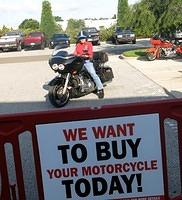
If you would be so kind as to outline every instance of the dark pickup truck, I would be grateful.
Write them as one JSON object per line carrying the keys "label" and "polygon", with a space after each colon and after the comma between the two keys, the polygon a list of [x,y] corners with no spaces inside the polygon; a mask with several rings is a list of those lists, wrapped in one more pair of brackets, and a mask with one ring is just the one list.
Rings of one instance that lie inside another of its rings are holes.
{"label": "dark pickup truck", "polygon": [[70,40],[68,35],[63,33],[56,33],[55,35],[54,33],[50,40],[48,45],[50,49],[52,49],[56,47],[58,44],[60,48],[65,48],[70,46]]}
{"label": "dark pickup truck", "polygon": [[119,27],[118,26],[113,34],[112,39],[113,43],[117,45],[117,44],[122,43],[126,43],[131,42],[133,44],[137,43],[136,42],[136,36],[134,32],[129,29],[122,29]]}
{"label": "dark pickup truck", "polygon": [[98,30],[94,27],[85,27],[87,28],[83,28],[79,33],[78,36],[79,38],[79,35],[83,35],[87,36],[87,40],[91,42],[92,42],[93,45],[100,45],[100,35]]}

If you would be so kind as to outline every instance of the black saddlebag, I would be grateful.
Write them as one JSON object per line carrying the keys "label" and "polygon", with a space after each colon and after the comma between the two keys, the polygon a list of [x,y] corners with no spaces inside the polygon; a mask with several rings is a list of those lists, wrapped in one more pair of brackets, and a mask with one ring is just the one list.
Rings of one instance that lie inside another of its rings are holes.
{"label": "black saddlebag", "polygon": [[97,70],[97,74],[98,74],[100,78],[102,83],[112,81],[112,80],[114,77],[113,72],[111,67],[107,67],[105,66],[103,67],[99,67]]}
{"label": "black saddlebag", "polygon": [[96,68],[102,65],[108,61],[108,57],[107,53],[102,51],[97,51],[99,52],[94,52],[93,55],[93,61],[94,65]]}

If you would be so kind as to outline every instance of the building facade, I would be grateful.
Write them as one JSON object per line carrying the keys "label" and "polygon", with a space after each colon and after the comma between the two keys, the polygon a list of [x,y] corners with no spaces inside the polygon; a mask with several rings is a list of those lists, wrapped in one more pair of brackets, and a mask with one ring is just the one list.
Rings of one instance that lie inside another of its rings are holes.
{"label": "building facade", "polygon": [[[112,19],[106,18],[108,19],[88,19],[84,20],[85,22],[85,26],[88,27],[94,27],[98,29],[99,31],[102,28],[107,28],[111,27],[111,26],[116,24],[116,19]],[[69,20],[65,20],[58,23],[63,27],[61,28],[65,31],[67,27],[68,21]]]}

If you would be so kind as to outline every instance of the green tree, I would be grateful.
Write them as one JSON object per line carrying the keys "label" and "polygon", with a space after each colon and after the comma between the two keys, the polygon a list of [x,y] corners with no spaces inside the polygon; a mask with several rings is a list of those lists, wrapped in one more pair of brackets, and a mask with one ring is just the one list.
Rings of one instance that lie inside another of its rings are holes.
{"label": "green tree", "polygon": [[56,24],[55,34],[56,33],[64,32],[61,25],[60,24]]}
{"label": "green tree", "polygon": [[112,18],[112,19],[116,19],[116,14],[114,14]]}
{"label": "green tree", "polygon": [[125,28],[129,26],[129,20],[128,20],[130,17],[130,9],[128,5],[128,0],[118,0],[118,5],[117,20],[117,26],[119,26],[123,28]]}
{"label": "green tree", "polygon": [[148,10],[154,15],[155,19],[155,25],[153,29],[153,32],[167,32],[173,30],[182,26],[182,17],[181,13],[182,7],[182,1],[180,0],[142,0],[140,4],[140,6],[144,5],[148,7]]}
{"label": "green tree", "polygon": [[114,31],[115,27],[115,25],[112,26],[108,28],[104,28],[104,27],[100,29],[100,40],[103,41],[108,41],[112,40],[112,35]]}
{"label": "green tree", "polygon": [[40,30],[45,33],[48,39],[50,39],[53,33],[57,32],[56,31],[57,26],[54,18],[52,14],[52,12],[51,5],[49,1],[46,0],[42,2],[42,10],[41,17]]}
{"label": "green tree", "polygon": [[18,28],[26,35],[31,32],[35,31],[39,31],[40,30],[39,26],[40,28],[39,22],[37,20],[31,19],[25,19],[19,26]]}
{"label": "green tree", "polygon": [[0,31],[0,36],[2,36],[6,33],[13,30],[12,28],[9,28],[4,25],[3,25],[2,29]]}
{"label": "green tree", "polygon": [[142,4],[146,4],[148,8],[154,15],[157,21],[161,16],[164,12],[165,12],[170,0],[142,0]]}
{"label": "green tree", "polygon": [[63,21],[63,19],[59,16],[54,16],[55,21],[58,22]]}
{"label": "green tree", "polygon": [[29,29],[34,30],[38,30],[39,28],[39,22],[37,20],[31,19],[25,19],[19,26],[18,28],[22,30]]}
{"label": "green tree", "polygon": [[84,20],[80,20],[70,19],[69,18],[67,26],[66,31],[69,35],[71,40],[71,43],[74,43],[76,41],[76,37],[79,32],[79,30],[80,32],[82,28],[85,27],[85,23]]}
{"label": "green tree", "polygon": [[151,36],[152,33],[156,31],[154,31],[156,28],[156,19],[154,15],[150,10],[148,5],[143,2],[137,4],[136,3],[132,9],[132,27],[133,27],[135,31],[137,36],[144,36],[146,37]]}
{"label": "green tree", "polygon": [[171,0],[166,10],[161,17],[159,22],[161,29],[160,27],[161,32],[163,30],[170,31],[176,29],[182,29],[182,13],[181,15],[182,7],[182,1],[180,0]]}
{"label": "green tree", "polygon": [[150,35],[156,32],[165,32],[173,30],[177,28],[181,29],[182,27],[182,17],[181,13],[182,7],[182,0],[142,0],[138,3],[136,3],[128,9],[128,1],[126,0],[118,0],[118,6],[117,25],[118,25],[124,28],[128,26],[129,27],[134,28],[134,29],[137,34],[137,36],[152,36]]}

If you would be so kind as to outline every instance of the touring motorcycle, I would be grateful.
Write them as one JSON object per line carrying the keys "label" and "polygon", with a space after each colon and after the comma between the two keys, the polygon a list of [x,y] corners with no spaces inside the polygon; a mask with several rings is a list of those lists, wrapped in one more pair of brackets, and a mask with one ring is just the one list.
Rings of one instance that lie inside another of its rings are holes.
{"label": "touring motorcycle", "polygon": [[182,56],[182,46],[174,43],[174,42],[164,39],[163,39],[158,36],[156,36],[151,38],[150,42],[152,46],[152,47],[146,50],[146,55],[148,60],[151,61],[156,60],[154,59],[165,58],[174,58],[178,56],[178,55]]}
{"label": "touring motorcycle", "polygon": [[[84,58],[70,54],[66,51],[59,49],[57,50],[55,49],[49,59],[49,65],[53,71],[59,74],[49,82],[49,89],[48,96],[50,101],[53,106],[58,107],[63,107],[68,103],[70,99],[74,98],[78,98],[87,95],[91,93],[96,93],[96,87],[95,83],[90,75],[84,67]],[[104,65],[108,60],[108,54],[102,51],[97,51],[99,52],[94,52],[92,61],[94,65],[96,72],[100,78],[104,86],[111,82],[114,77],[113,72],[111,67]]]}

